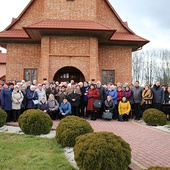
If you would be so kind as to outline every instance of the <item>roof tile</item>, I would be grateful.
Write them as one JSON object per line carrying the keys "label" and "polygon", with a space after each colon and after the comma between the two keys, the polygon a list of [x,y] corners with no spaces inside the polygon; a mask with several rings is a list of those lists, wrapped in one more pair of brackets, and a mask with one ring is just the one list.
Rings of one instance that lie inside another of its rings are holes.
{"label": "roof tile", "polygon": [[9,30],[0,32],[0,38],[29,38],[29,37],[26,32],[22,29],[20,30]]}
{"label": "roof tile", "polygon": [[114,29],[110,28],[109,27],[97,22],[93,21],[77,20],[43,20],[45,21],[41,21],[37,23],[35,23],[26,27],[23,27],[27,29],[28,28],[39,28],[44,29],[42,28],[55,29],[74,29],[91,30],[112,30]]}
{"label": "roof tile", "polygon": [[116,32],[111,38],[110,40],[115,41],[145,41],[143,42],[149,41],[135,34],[126,33]]}

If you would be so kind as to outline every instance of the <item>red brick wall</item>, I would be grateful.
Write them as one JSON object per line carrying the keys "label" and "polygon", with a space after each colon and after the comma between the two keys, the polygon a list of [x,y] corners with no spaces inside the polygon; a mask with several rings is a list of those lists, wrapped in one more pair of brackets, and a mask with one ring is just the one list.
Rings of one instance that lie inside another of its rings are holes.
{"label": "red brick wall", "polygon": [[106,0],[97,0],[98,4],[97,2],[97,21],[98,21],[110,27],[115,29],[120,32],[127,32],[127,31],[122,25],[115,15],[114,15],[112,11],[109,7],[105,1]]}
{"label": "red brick wall", "polygon": [[17,22],[13,27],[12,25],[12,29],[21,29],[22,27],[30,25],[39,21],[39,20],[43,20],[44,16],[43,18],[44,13],[43,15],[44,11],[44,5],[43,1],[45,0],[35,0],[32,4],[30,8],[28,8],[26,12],[24,14]]}
{"label": "red brick wall", "polygon": [[103,46],[99,46],[99,56],[100,74],[100,79],[101,77],[102,70],[115,70],[115,81],[114,83],[120,82],[123,83],[127,82],[130,83],[132,82],[132,52],[130,47],[121,47]]}
{"label": "red brick wall", "polygon": [[7,47],[8,52],[7,55],[7,63],[6,76],[6,80],[22,80],[24,76],[24,68],[37,68],[39,67],[40,53],[40,45],[26,44],[9,44]]}
{"label": "red brick wall", "polygon": [[45,3],[45,16],[46,18],[62,20],[64,19],[69,20],[91,20],[95,19],[96,15],[96,0],[77,0],[73,1],[61,0],[46,0]]}
{"label": "red brick wall", "polygon": [[[43,63],[44,68],[46,64],[46,68],[49,66],[49,76],[45,77],[50,79],[48,80],[52,80],[55,74],[60,68],[70,66],[76,67],[78,69],[82,72],[86,80],[90,80],[92,78],[97,78],[99,73],[98,62],[98,40],[95,38],[74,37],[50,37],[48,41],[48,37],[44,37],[42,43],[45,45],[42,45],[41,49],[42,47],[41,55],[45,58],[40,60],[45,62],[41,62],[40,67],[41,69]],[[42,75],[38,76],[42,79]],[[46,74],[48,71],[46,70],[45,71]],[[50,52],[47,54],[48,50]],[[43,77],[44,75],[44,70],[43,72]]]}
{"label": "red brick wall", "polygon": [[[102,46],[98,46],[98,42],[97,38],[75,37],[64,37],[42,37],[41,44],[37,45],[31,44],[9,44],[7,47],[8,52],[7,55],[7,80],[18,80],[23,79],[23,74],[24,68],[38,68],[38,81],[41,82],[43,78],[47,78],[50,82],[52,80],[55,74],[60,68],[68,66],[72,66],[78,68],[84,75],[86,80],[89,80],[93,78],[97,80],[101,80],[101,71],[104,69],[112,70],[113,68],[115,71],[115,76],[116,82],[131,82],[131,64],[131,56],[132,52],[130,47],[122,47]],[[30,8],[26,12],[22,17],[11,29],[18,29],[24,26],[26,26],[44,19],[52,19],[85,20],[95,20],[118,30],[122,32],[126,32],[126,31],[112,12],[104,0],[76,0],[72,2],[69,2],[65,0],[35,0]]]}

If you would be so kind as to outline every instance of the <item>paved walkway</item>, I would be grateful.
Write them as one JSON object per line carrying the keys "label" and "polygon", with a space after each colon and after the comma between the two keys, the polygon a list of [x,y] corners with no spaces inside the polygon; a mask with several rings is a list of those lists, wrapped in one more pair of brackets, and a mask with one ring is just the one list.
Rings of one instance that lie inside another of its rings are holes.
{"label": "paved walkway", "polygon": [[[95,121],[87,120],[92,126],[93,127],[95,132],[104,131],[112,132],[117,135],[122,137],[125,141],[129,143],[132,150],[131,155],[132,153],[132,162],[130,166],[130,168],[134,170],[138,170],[145,169],[151,166],[159,166],[170,167],[170,134],[169,132],[165,132],[154,128],[154,127],[143,125],[139,123],[132,120],[133,121],[125,122],[120,122],[112,120],[111,121],[101,120],[99,119]],[[58,125],[59,121],[54,121],[53,125],[53,129],[56,129],[57,125]]]}
{"label": "paved walkway", "polygon": [[[94,129],[95,132],[103,131],[112,132],[117,135],[122,137],[125,141],[129,143],[132,150],[131,155],[132,153],[132,162],[130,166],[131,169],[135,170],[139,170],[148,168],[151,166],[159,166],[170,167],[170,133],[155,129],[154,127],[146,126],[134,121],[134,120],[127,122],[120,122],[112,120],[113,121],[101,120],[99,119],[95,121],[87,120],[91,125]],[[56,127],[59,121],[55,121],[54,123],[54,127]]]}

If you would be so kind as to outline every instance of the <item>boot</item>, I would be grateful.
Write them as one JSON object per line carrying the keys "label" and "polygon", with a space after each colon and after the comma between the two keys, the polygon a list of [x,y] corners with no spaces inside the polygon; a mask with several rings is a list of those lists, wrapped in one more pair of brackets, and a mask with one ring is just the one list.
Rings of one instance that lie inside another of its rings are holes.
{"label": "boot", "polygon": [[95,121],[97,118],[97,112],[94,112],[94,115],[93,120]]}
{"label": "boot", "polygon": [[94,118],[94,112],[91,112],[91,119],[89,120],[93,120]]}

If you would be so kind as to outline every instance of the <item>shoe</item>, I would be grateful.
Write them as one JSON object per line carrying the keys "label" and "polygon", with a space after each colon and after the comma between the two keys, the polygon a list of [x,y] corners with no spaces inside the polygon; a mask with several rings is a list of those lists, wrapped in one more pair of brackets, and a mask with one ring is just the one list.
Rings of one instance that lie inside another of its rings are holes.
{"label": "shoe", "polygon": [[97,119],[94,119],[96,118],[92,119],[94,121]]}

